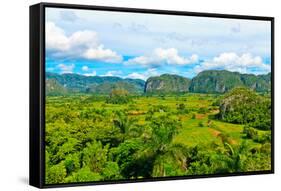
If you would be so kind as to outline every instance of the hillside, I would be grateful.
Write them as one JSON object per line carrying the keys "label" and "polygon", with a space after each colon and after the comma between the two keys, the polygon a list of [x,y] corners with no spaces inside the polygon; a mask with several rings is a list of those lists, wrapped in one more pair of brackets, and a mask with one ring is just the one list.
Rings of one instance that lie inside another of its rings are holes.
{"label": "hillside", "polygon": [[148,78],[145,85],[145,90],[144,88],[145,93],[158,93],[162,92],[166,93],[175,92],[188,92],[190,81],[190,79],[180,76],[176,75],[164,74],[160,76],[152,77]]}
{"label": "hillside", "polygon": [[143,86],[142,88],[138,88],[137,86],[132,83],[125,81],[120,81],[116,82],[105,82],[98,85],[95,84],[88,87],[90,88],[87,89],[87,93],[91,93],[104,94],[108,95],[113,91],[111,90],[120,89],[128,91],[126,92],[135,93],[143,93]]}
{"label": "hillside", "polygon": [[46,82],[46,95],[52,95],[56,96],[60,95],[64,95],[68,93],[68,90],[56,80],[54,79],[47,79]]}
{"label": "hillside", "polygon": [[217,70],[207,70],[209,71],[204,71],[199,73],[197,76],[192,79],[189,89],[191,92],[204,93],[224,93],[234,88],[235,87],[247,87],[252,89],[258,92],[266,92],[270,91],[271,84],[270,82],[271,74],[261,75],[245,74],[241,74],[237,72],[233,72],[222,70],[221,71]]}
{"label": "hillside", "polygon": [[[46,79],[56,81],[56,84],[63,87],[69,91],[67,92],[74,92],[85,93],[89,92],[93,93],[106,94],[115,88],[124,89],[128,91],[130,93],[142,93],[144,88],[145,82],[145,81],[137,79],[123,79],[119,77],[99,76],[85,76],[77,74],[62,74],[50,73],[46,73]],[[46,86],[47,89],[49,92],[48,87],[50,86]]]}
{"label": "hillside", "polygon": [[46,89],[47,95],[62,95],[68,93],[86,93],[109,94],[114,89],[123,89],[132,94],[153,93],[176,93],[183,92],[206,93],[225,93],[236,87],[247,87],[258,92],[271,92],[271,73],[264,75],[242,74],[236,72],[232,72],[224,70],[208,70],[201,72],[191,80],[187,78],[177,75],[165,74],[148,78],[146,82],[139,79],[123,79],[119,77],[103,76],[85,76],[77,74],[64,74],[46,73]]}

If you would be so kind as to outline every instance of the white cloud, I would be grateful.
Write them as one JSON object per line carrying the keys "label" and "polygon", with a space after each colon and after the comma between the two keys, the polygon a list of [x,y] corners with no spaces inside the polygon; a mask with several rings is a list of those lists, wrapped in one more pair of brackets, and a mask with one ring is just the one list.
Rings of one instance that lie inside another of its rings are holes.
{"label": "white cloud", "polygon": [[89,76],[96,76],[96,71],[92,71],[91,73],[86,73],[82,75]]}
{"label": "white cloud", "polygon": [[103,45],[98,46],[100,47],[95,48],[91,48],[86,51],[83,55],[84,57],[88,59],[99,60],[112,63],[118,63],[122,61],[122,57],[115,52],[109,49],[105,49],[104,50]]}
{"label": "white cloud", "polygon": [[122,71],[118,70],[120,71],[109,71],[105,74],[100,76],[120,76],[122,73]]}
{"label": "white cloud", "polygon": [[87,66],[83,66],[82,69],[82,71],[88,71],[89,69],[89,67]]}
{"label": "white cloud", "polygon": [[149,69],[146,71],[142,73],[134,72],[126,76],[126,78],[138,79],[147,80],[149,77],[154,76],[158,76],[159,74],[155,68],[150,68],[152,69]]}
{"label": "white cloud", "polygon": [[60,64],[56,66],[60,69],[61,73],[72,73],[74,68],[75,68],[75,65],[74,64],[68,65],[62,64]]}
{"label": "white cloud", "polygon": [[162,49],[164,48],[155,48],[151,55],[146,56],[142,56],[136,57],[125,62],[125,64],[132,64],[151,65],[158,65],[164,63],[170,64],[173,65],[184,65],[194,63],[198,61],[198,56],[194,54],[190,57],[189,58],[183,57],[178,54],[178,50],[174,48]]}
{"label": "white cloud", "polygon": [[59,50],[63,51],[69,49],[69,40],[65,35],[64,31],[60,28],[55,25],[55,24],[51,22],[47,22],[46,25],[46,48],[48,49]]}
{"label": "white cloud", "polygon": [[92,60],[96,60],[113,63],[120,62],[122,61],[122,56],[113,51],[109,49],[104,48],[103,44],[99,43],[97,33],[94,31],[85,30],[83,31],[77,31],[72,34],[68,36],[65,34],[64,30],[57,26],[52,22],[46,22],[46,48],[49,52],[49,55],[57,57],[61,57],[82,58]]}
{"label": "white cloud", "polygon": [[224,69],[230,71],[234,71],[242,73],[250,73],[250,71],[254,70],[258,72],[259,71],[269,72],[270,70],[270,65],[263,63],[262,58],[258,56],[253,56],[253,55],[249,53],[245,53],[241,55],[231,52],[227,52],[229,53],[223,53],[216,57],[208,61],[206,61],[195,67],[195,71],[198,73],[204,70],[217,69]]}

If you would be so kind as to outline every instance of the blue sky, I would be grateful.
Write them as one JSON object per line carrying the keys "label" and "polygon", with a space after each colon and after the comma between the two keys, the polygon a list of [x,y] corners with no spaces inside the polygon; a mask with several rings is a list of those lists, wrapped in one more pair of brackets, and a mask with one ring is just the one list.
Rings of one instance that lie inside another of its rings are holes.
{"label": "blue sky", "polygon": [[271,36],[270,22],[249,20],[199,17],[132,13],[112,12],[85,10],[46,8],[46,71],[58,73],[76,73],[89,76],[118,76],[124,78],[136,78],[145,80],[149,77],[169,73],[176,74],[191,78],[203,70],[217,69],[222,70],[237,71],[242,73],[263,74],[270,72]]}

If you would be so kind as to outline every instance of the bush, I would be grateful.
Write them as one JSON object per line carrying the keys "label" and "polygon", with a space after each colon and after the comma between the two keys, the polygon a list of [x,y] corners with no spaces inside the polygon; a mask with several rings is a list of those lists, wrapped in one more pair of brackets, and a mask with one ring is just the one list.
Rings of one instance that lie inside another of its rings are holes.
{"label": "bush", "polygon": [[245,126],[244,127],[243,133],[245,133],[247,138],[253,139],[257,139],[258,138],[258,134],[257,130],[254,129],[254,128],[247,125]]}
{"label": "bush", "polygon": [[206,114],[208,112],[208,108],[201,107],[200,109],[199,107],[198,113],[201,114]]}
{"label": "bush", "polygon": [[188,114],[189,112],[190,111],[186,108],[185,104],[181,103],[177,105],[177,109],[179,114]]}
{"label": "bush", "polygon": [[193,112],[191,119],[196,119],[196,116]]}
{"label": "bush", "polygon": [[47,168],[46,181],[46,183],[50,183],[54,184],[56,183],[60,183],[64,182],[64,178],[65,178],[67,174],[66,169],[63,163],[59,163],[59,164],[51,166],[48,170]]}
{"label": "bush", "polygon": [[202,121],[201,120],[198,124],[199,127],[204,127],[204,125]]}

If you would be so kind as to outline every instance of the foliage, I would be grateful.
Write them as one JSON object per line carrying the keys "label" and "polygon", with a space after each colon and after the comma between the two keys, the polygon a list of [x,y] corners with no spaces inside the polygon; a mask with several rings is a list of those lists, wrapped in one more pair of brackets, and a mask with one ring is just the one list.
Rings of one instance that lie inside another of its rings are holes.
{"label": "foliage", "polygon": [[261,96],[257,94],[251,90],[244,88],[235,88],[223,97],[220,103],[220,113],[218,114],[219,118],[225,121],[233,123],[246,124],[251,124],[251,126],[258,129],[269,130],[271,129],[271,101],[268,99]]}
{"label": "foliage", "polygon": [[48,169],[47,167],[46,182],[46,183],[50,184],[63,183],[64,181],[65,176],[66,178],[67,173],[65,167],[63,163],[59,163],[59,164],[51,166],[50,165]]}
{"label": "foliage", "polygon": [[203,93],[224,93],[229,91],[236,87],[247,87],[259,92],[270,92],[271,88],[271,81],[270,79],[271,73],[270,73],[266,75],[259,75],[245,74],[241,74],[237,72],[232,72],[224,70],[208,70],[200,72],[196,77],[192,79],[189,90],[192,92]]}
{"label": "foliage", "polygon": [[145,88],[144,92],[147,93],[154,93],[158,94],[176,92],[188,92],[188,88],[190,83],[190,79],[181,76],[168,74],[162,74],[164,75],[152,77],[148,78],[145,84]]}
{"label": "foliage", "polygon": [[109,96],[106,101],[106,103],[115,104],[127,104],[130,100],[130,98],[128,96],[128,92],[126,90],[120,89],[115,89],[113,90],[112,90]]}
{"label": "foliage", "polygon": [[[86,76],[72,73],[60,74],[46,72],[46,77],[47,81],[50,80],[54,81],[61,86],[65,86],[67,91],[71,93],[87,93],[106,94],[110,93],[113,89],[124,89],[130,92],[131,93],[142,93],[144,89],[145,81],[138,79],[123,79],[119,77],[107,76],[102,77],[100,76]],[[47,93],[49,92],[49,88],[47,85]]]}
{"label": "foliage", "polygon": [[[263,123],[248,122],[244,124],[237,124],[212,117],[218,113],[218,106],[211,106],[221,96],[205,94],[194,94],[190,93],[173,95],[165,94],[165,100],[161,95],[129,96],[127,91],[113,90],[112,96],[123,96],[130,99],[127,103],[122,102],[106,103],[109,97],[98,95],[90,95],[86,94],[61,96],[46,96],[46,184],[62,183],[148,178],[168,176],[178,176],[242,172],[271,169],[271,130],[258,130],[257,126]],[[267,95],[257,95],[262,100],[268,100]],[[198,126],[205,126],[199,129]],[[265,121],[265,117],[261,121]]]}

